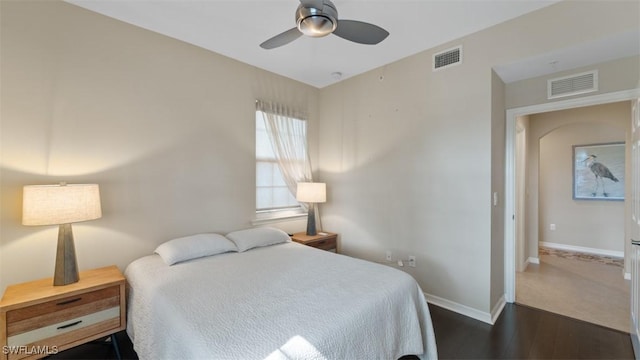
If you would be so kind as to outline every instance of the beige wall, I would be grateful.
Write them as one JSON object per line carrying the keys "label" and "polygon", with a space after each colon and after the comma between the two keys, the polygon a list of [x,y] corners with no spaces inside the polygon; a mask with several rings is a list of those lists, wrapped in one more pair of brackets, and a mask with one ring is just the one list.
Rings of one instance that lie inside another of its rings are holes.
{"label": "beige wall", "polygon": [[[320,97],[320,174],[331,186],[332,196],[324,208],[324,226],[341,233],[344,253],[375,260],[383,260],[385,250],[417,256],[417,267],[412,272],[430,298],[455,308],[489,314],[494,307],[503,285],[504,267],[502,223],[491,200],[494,190],[503,196],[502,189],[497,187],[503,179],[504,147],[494,146],[492,141],[501,141],[499,122],[505,115],[495,108],[501,103],[492,96],[500,96],[499,84],[492,75],[492,67],[505,64],[598,38],[639,28],[638,4],[634,2],[577,2],[567,1],[401,60],[321,90]],[[436,72],[431,72],[431,57],[436,51],[463,44],[464,64]],[[619,67],[617,72],[600,74],[602,83],[607,83],[606,92],[634,88],[637,83],[616,81],[630,73]],[[519,101],[509,101],[515,88],[505,85],[504,108],[546,101],[525,92],[535,90],[526,85]],[[500,207],[504,199],[499,195]]]}
{"label": "beige wall", "polygon": [[[1,1],[1,44],[2,62],[0,190],[1,195],[0,292],[8,284],[53,275],[57,230],[56,226],[28,227],[21,225],[22,185],[54,183],[64,180],[70,183],[96,182],[101,188],[103,218],[73,225],[80,270],[116,263],[122,269],[135,258],[151,253],[158,244],[173,237],[206,231],[223,232],[250,226],[255,212],[254,102],[256,98],[273,99],[310,110],[311,116],[310,132],[313,149],[318,149],[313,121],[318,90],[193,46],[61,2],[43,1]],[[305,229],[304,220],[291,224],[279,224],[291,231]]]}
{"label": "beige wall", "polygon": [[[505,85],[495,72],[492,71],[492,97],[491,118],[492,122],[491,151],[492,156],[491,163],[492,169],[491,186],[492,192],[490,202],[492,202],[491,219],[491,259],[504,259],[504,221],[505,203],[504,199],[505,177],[505,158],[504,154],[506,129],[505,105],[504,101],[505,97]],[[504,261],[491,261],[491,285],[490,304],[497,304],[505,292],[504,281]]]}
{"label": "beige wall", "polygon": [[[576,200],[572,199],[572,157],[573,145],[605,143],[625,141],[630,128],[630,102],[623,102],[531,115],[529,145],[530,156],[538,156],[539,167],[529,166],[530,180],[534,177],[539,178],[539,189],[529,189],[532,194],[538,194],[538,210],[539,217],[537,240],[565,245],[620,252],[624,252],[624,201],[598,201]],[[537,254],[537,243],[535,234],[530,234],[530,250],[532,254]],[[557,229],[553,232],[548,228],[551,223],[556,224]],[[532,228],[537,223],[531,221]]]}
{"label": "beige wall", "polygon": [[[548,76],[542,76],[515,82],[506,85],[506,108],[514,108],[565,100],[584,96],[608,93],[617,91],[621,89],[629,89],[640,88],[640,56],[634,56],[596,64],[590,66],[577,68],[569,71],[558,72]],[[579,73],[598,69],[599,84],[598,91],[583,95],[567,97],[562,97],[551,100],[547,100],[547,80]]]}

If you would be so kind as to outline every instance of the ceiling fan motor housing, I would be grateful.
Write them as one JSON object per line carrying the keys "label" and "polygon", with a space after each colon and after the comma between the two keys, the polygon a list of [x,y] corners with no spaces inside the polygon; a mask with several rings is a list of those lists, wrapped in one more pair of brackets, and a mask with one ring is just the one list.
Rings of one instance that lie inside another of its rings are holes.
{"label": "ceiling fan motor housing", "polygon": [[305,6],[304,4],[300,4],[296,12],[296,21],[298,29],[305,35],[313,37],[322,37],[331,33],[336,29],[338,22],[338,15],[337,10],[333,3],[328,0],[323,0],[321,9],[311,6]]}

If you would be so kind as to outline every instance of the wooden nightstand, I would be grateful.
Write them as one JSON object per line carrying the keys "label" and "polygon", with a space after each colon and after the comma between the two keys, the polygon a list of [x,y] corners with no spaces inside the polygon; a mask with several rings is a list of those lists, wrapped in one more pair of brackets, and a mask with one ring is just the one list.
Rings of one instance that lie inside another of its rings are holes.
{"label": "wooden nightstand", "polygon": [[[115,265],[81,272],[79,282],[63,286],[53,286],[53,279],[49,278],[8,286],[0,303],[0,333],[1,359],[37,359],[94,340],[109,336],[126,328],[125,308],[125,278]],[[117,343],[113,343],[119,358]],[[115,336],[110,339],[115,342]]]}
{"label": "wooden nightstand", "polygon": [[293,234],[291,237],[293,241],[309,246],[321,249],[330,251],[337,252],[337,234],[329,232],[321,231],[314,236],[310,236],[306,235],[306,232],[301,232]]}

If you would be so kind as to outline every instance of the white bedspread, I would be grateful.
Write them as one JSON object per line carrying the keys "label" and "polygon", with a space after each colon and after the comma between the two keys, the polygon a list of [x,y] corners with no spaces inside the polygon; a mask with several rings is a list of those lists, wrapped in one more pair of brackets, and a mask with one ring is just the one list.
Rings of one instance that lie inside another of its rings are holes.
{"label": "white bedspread", "polygon": [[127,330],[141,359],[390,359],[396,359],[404,355],[413,354],[425,358],[437,358],[434,334],[427,304],[418,285],[411,276],[394,268],[335,254],[294,243],[285,243],[237,253],[227,253],[167,266],[158,255],[146,256],[131,263],[124,272],[130,285]]}

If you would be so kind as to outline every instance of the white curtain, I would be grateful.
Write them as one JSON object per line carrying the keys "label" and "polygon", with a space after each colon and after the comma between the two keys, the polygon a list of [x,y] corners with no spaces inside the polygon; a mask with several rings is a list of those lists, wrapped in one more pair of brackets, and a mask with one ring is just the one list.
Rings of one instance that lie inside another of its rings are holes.
{"label": "white curtain", "polygon": [[[256,103],[257,109],[262,112],[265,120],[266,129],[281,171],[288,188],[295,197],[298,182],[312,182],[312,174],[310,160],[308,152],[306,133],[305,115],[283,105],[259,100]],[[301,205],[306,209],[306,203]]]}

